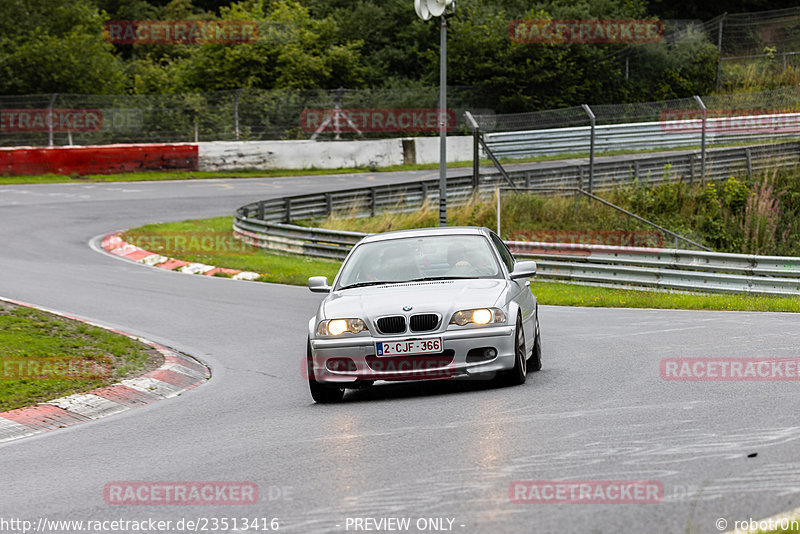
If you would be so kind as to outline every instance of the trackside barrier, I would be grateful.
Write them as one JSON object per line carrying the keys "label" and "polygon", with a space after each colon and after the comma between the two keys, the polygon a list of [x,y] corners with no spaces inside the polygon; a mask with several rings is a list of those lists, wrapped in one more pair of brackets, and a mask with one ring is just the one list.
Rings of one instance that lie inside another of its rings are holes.
{"label": "trackside barrier", "polygon": [[699,251],[583,244],[508,241],[509,247],[518,257],[537,260],[539,275],[545,278],[603,285],[620,285],[663,289],[727,293],[748,293],[770,295],[800,295],[800,257],[763,256]]}
{"label": "trackside barrier", "polygon": [[[767,295],[800,295],[800,257],[763,256],[684,250],[563,243],[508,241],[510,248],[518,257],[536,260],[539,266],[538,277],[550,280],[558,280],[604,286],[618,286],[717,293],[745,293]],[[281,223],[255,223],[237,218],[234,223],[234,235],[246,242],[272,251],[341,260],[345,258],[351,247],[367,234],[305,227]]]}
{"label": "trackside barrier", "polygon": [[58,174],[110,174],[115,173],[166,170],[181,170],[190,171],[198,169],[198,147],[194,144],[133,144],[127,145],[78,146],[43,148],[32,147],[0,148],[0,175],[31,175],[51,173]]}
{"label": "trackside barrier", "polygon": [[[600,152],[619,150],[637,150],[697,146],[701,144],[702,121],[698,119],[600,125],[595,127],[595,151]],[[591,126],[572,127],[519,131],[485,133],[483,139],[497,158],[513,158],[576,152],[576,147],[583,147],[584,151],[589,152],[591,137]],[[708,144],[749,143],[779,138],[795,139],[800,137],[800,114],[794,113],[708,118],[706,127]]]}
{"label": "trackside barrier", "polygon": [[[438,204],[438,179],[428,180],[294,196],[256,201],[241,207],[236,212],[237,220],[246,220],[254,225],[260,222],[287,223],[293,220],[323,219],[333,213],[356,217],[370,216],[385,211],[395,212],[414,211],[426,203]],[[564,161],[542,162],[528,169],[508,170],[507,177],[498,172],[484,172],[476,181],[471,173],[451,176],[447,178],[448,205],[461,205],[467,202],[474,193],[491,195],[498,186],[507,187],[509,179],[517,188],[552,188],[546,195],[573,195],[573,190],[559,190],[559,188],[582,188],[588,177],[588,165],[580,161]],[[699,157],[695,151],[684,151],[669,154],[629,156],[618,160],[600,161],[595,164],[594,190],[606,190],[635,183],[652,185],[699,179]],[[753,175],[768,169],[795,167],[800,161],[800,141],[787,143],[708,150],[707,178],[721,180],[743,172]]]}
{"label": "trackside barrier", "polygon": [[[537,276],[549,280],[559,280],[605,286],[619,286],[718,293],[746,293],[768,295],[800,295],[800,257],[762,256],[696,251],[635,247],[616,247],[584,244],[508,241],[509,246],[517,257],[536,260],[539,267]],[[344,259],[352,246],[368,234],[302,227],[283,223],[269,223],[255,224],[237,219],[234,223],[234,233],[240,239],[269,250],[332,259]]]}
{"label": "trackside barrier", "polygon": [[[540,278],[591,284],[694,291],[789,295],[800,295],[800,258],[747,255],[697,251],[575,244],[511,242],[512,250],[521,257],[529,257],[538,261]],[[413,212],[426,204],[438,205],[438,179],[270,199],[250,203],[236,210],[233,226],[235,235],[264,249],[324,258],[343,259],[354,244],[366,234],[300,226],[289,223],[295,220],[320,220],[334,213],[350,217],[365,217],[381,212]],[[691,151],[666,155],[630,157],[622,160],[597,163],[595,169],[595,189],[606,189],[636,181],[652,184],[691,179],[695,168],[699,171],[697,154]],[[707,177],[723,179],[744,168],[752,174],[764,169],[797,166],[800,142],[708,150]],[[510,171],[507,176],[520,188],[541,187],[543,194],[572,195],[583,183],[586,164],[547,161],[530,169]],[[506,177],[498,173],[483,174],[474,182],[472,173],[448,177],[448,204],[459,205],[468,202],[474,194],[491,196],[497,187],[508,185]]]}

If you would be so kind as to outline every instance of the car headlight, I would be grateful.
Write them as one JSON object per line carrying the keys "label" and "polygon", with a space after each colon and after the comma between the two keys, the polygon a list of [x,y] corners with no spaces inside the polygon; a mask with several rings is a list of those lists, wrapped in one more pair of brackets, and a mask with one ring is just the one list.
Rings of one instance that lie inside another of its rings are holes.
{"label": "car headlight", "polygon": [[449,324],[455,324],[460,326],[464,326],[470,323],[478,325],[484,325],[505,322],[505,316],[502,310],[495,308],[480,308],[474,309],[461,310],[454,313]]}
{"label": "car headlight", "polygon": [[346,318],[344,319],[338,319],[324,320],[319,323],[317,329],[317,335],[324,336],[338,336],[346,332],[357,334],[367,329],[363,320],[356,318]]}

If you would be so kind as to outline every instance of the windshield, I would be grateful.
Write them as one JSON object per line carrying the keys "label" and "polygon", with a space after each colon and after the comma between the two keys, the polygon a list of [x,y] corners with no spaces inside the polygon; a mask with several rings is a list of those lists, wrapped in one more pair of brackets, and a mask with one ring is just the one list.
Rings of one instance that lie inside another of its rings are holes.
{"label": "windshield", "polygon": [[443,235],[422,237],[393,239],[362,244],[355,250],[344,266],[336,289],[418,280],[470,278],[497,278],[503,276],[498,263],[485,237],[478,235]]}

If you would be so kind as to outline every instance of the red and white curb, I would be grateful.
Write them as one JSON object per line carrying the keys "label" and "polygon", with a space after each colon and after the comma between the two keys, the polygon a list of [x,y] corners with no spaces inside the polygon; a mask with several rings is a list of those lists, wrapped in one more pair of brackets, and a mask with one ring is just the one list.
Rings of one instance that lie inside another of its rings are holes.
{"label": "red and white curb", "polygon": [[0,413],[0,443],[17,439],[100,418],[181,394],[200,385],[211,377],[210,370],[197,360],[146,339],[82,319],[30,304],[0,297],[5,302],[36,309],[101,328],[144,343],[158,350],[164,357],[164,364],[157,369],[138,377],[86,392],[55,399],[32,406]]}
{"label": "red and white curb", "polygon": [[114,233],[103,238],[100,245],[102,249],[109,253],[135,262],[168,270],[192,274],[198,274],[208,276],[213,276],[220,273],[227,275],[236,280],[255,280],[261,276],[259,273],[217,267],[200,263],[193,263],[166,257],[146,250],[126,242],[120,237],[120,233]]}

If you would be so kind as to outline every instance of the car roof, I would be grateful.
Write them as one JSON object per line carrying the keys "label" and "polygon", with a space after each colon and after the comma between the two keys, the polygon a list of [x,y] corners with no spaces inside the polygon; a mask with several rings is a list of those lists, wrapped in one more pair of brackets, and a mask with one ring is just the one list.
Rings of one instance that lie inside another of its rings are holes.
{"label": "car roof", "polygon": [[362,240],[363,243],[382,241],[403,238],[410,238],[449,235],[481,235],[488,236],[491,231],[487,228],[483,227],[463,226],[458,226],[454,227],[434,227],[392,231],[369,235]]}

